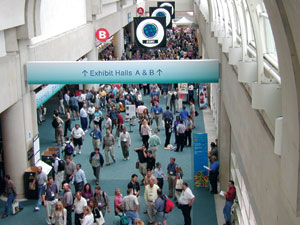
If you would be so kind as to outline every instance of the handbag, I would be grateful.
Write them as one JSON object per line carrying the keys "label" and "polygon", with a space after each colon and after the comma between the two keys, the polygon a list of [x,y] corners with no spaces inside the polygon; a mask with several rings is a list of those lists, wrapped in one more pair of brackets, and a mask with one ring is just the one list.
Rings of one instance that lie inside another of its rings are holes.
{"label": "handbag", "polygon": [[12,204],[12,214],[16,214],[19,210],[20,212],[19,206],[19,202],[15,200]]}
{"label": "handbag", "polygon": [[103,225],[105,222],[105,220],[103,216],[101,211],[99,209],[100,217],[101,218],[96,218],[96,224],[94,225]]}
{"label": "handbag", "polygon": [[199,114],[196,110],[195,112],[195,116],[196,118]]}
{"label": "handbag", "polygon": [[137,161],[136,164],[136,169],[139,169],[139,161]]}

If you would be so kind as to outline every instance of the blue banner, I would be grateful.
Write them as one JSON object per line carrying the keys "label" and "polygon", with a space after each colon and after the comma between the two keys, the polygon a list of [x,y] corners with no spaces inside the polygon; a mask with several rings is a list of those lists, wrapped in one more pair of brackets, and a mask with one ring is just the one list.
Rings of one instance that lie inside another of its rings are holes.
{"label": "blue banner", "polygon": [[44,88],[40,90],[40,91],[36,93],[36,107],[38,108],[43,104],[46,102],[54,95],[66,85],[58,84],[60,85],[48,85]]}
{"label": "blue banner", "polygon": [[219,80],[219,60],[138,60],[134,61],[90,61],[68,62],[28,62],[26,67],[28,84],[95,84],[100,83],[104,84],[123,83],[212,83],[210,82],[217,83]]}
{"label": "blue banner", "polygon": [[196,187],[208,187],[209,180],[208,175],[208,171],[202,166],[208,166],[208,152],[207,133],[202,133],[200,134],[194,134],[193,136],[193,140],[194,164],[194,182]]}

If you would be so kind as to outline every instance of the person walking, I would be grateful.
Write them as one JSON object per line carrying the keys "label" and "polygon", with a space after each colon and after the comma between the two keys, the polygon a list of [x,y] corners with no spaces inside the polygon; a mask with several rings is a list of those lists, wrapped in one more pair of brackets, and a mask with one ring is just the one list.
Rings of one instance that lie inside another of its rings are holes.
{"label": "person walking", "polygon": [[149,145],[149,150],[151,150],[155,159],[156,159],[157,154],[158,150],[158,147],[161,143],[160,137],[158,136],[158,132],[159,131],[155,130],[153,135],[150,137],[148,141]]}
{"label": "person walking", "polygon": [[116,138],[119,137],[120,134],[123,130],[124,127],[125,129],[124,125],[124,121],[123,117],[120,112],[121,111],[117,111],[117,126],[115,136]]}
{"label": "person walking", "polygon": [[[14,183],[11,179],[9,175],[8,174],[4,176],[5,185],[4,194],[6,197],[7,195],[7,200],[5,204],[5,208],[4,212],[2,216],[2,219],[7,217],[9,213],[9,210],[12,209],[12,204],[14,201],[17,194],[16,188]],[[19,204],[19,209],[22,210],[23,208],[22,204],[20,202]]]}
{"label": "person walking", "polygon": [[80,118],[81,126],[85,133],[87,131],[88,121],[88,115],[87,108],[86,104],[83,104],[82,108],[80,110]]}
{"label": "person walking", "polygon": [[111,212],[110,205],[109,197],[108,196],[106,192],[102,191],[100,186],[96,186],[95,189],[94,200],[96,203],[99,209],[102,213],[103,217],[105,216],[107,210],[108,214],[109,213]]}
{"label": "person walking", "polygon": [[93,172],[96,179],[95,181],[98,186],[99,183],[100,171],[100,167],[103,167],[104,161],[103,156],[100,152],[100,150],[99,148],[95,148],[95,151],[90,154],[90,158],[89,160],[92,166]]}
{"label": "person walking", "polygon": [[72,181],[76,168],[76,166],[71,157],[66,157],[65,168],[65,178],[64,182],[69,183],[71,182],[69,181]]}
{"label": "person walking", "polygon": [[191,119],[193,123],[193,130],[195,127],[195,121],[196,111],[194,101],[190,101],[190,113]]}
{"label": "person walking", "polygon": [[139,219],[138,210],[139,206],[139,202],[137,197],[134,193],[132,188],[128,188],[127,192],[127,196],[124,197],[122,201],[122,208],[123,208],[126,215],[128,216],[129,220],[129,225],[135,224],[134,223],[134,222],[138,217]]}
{"label": "person walking", "polygon": [[123,160],[129,160],[129,148],[131,144],[131,137],[129,133],[127,132],[125,127],[124,127],[122,132],[119,137],[119,146],[118,144],[119,148],[121,146],[122,151],[123,155]]}
{"label": "person walking", "polygon": [[73,196],[70,187],[68,183],[66,183],[63,185],[64,193],[62,199],[62,203],[64,207],[67,211],[67,225],[72,225],[72,214],[73,200]]}
{"label": "person walking", "polygon": [[54,177],[55,183],[57,187],[58,191],[59,192],[60,192],[62,188],[62,184],[64,176],[64,167],[65,163],[62,159],[58,159],[57,155],[55,154],[52,155],[53,160],[52,164]]}
{"label": "person walking", "polygon": [[190,147],[191,147],[192,141],[191,137],[193,126],[193,122],[190,115],[189,115],[187,120],[186,123],[185,137],[185,141],[184,141],[185,146]]}
{"label": "person walking", "polygon": [[58,147],[60,145],[62,146],[64,142],[64,134],[63,130],[62,125],[64,122],[59,116],[59,114],[57,110],[55,110],[55,112],[53,116],[53,120],[52,125],[54,127],[55,131],[55,136]]}
{"label": "person walking", "polygon": [[39,211],[41,204],[42,201],[41,198],[43,188],[46,183],[47,179],[47,176],[45,172],[43,171],[41,166],[39,166],[38,168],[37,166],[37,171],[35,175],[35,177],[31,186],[30,189],[33,190],[35,189],[35,185],[37,185],[38,191],[38,200],[35,208],[34,211]]}
{"label": "person walking", "polygon": [[170,141],[172,133],[172,125],[173,121],[170,119],[165,119],[165,133],[166,137],[165,139],[165,143],[164,147],[166,148],[170,143]]}
{"label": "person walking", "polygon": [[183,214],[185,224],[183,225],[191,225],[191,219],[190,212],[191,214],[192,204],[193,204],[195,200],[195,196],[193,194],[191,190],[186,182],[183,182],[182,187],[182,191],[180,196],[178,200],[179,206]]}
{"label": "person walking", "polygon": [[76,192],[76,197],[74,201],[73,208],[73,209],[75,213],[75,225],[81,225],[81,224],[80,220],[84,217],[83,216],[84,207],[87,206],[87,202],[85,198],[83,197],[82,196],[81,192]]}
{"label": "person walking", "polygon": [[154,175],[157,180],[158,183],[157,183],[161,190],[163,189],[164,179],[165,176],[161,168],[162,166],[160,162],[157,162],[156,164],[156,168],[154,170]]}
{"label": "person walking", "polygon": [[217,188],[217,183],[219,172],[219,162],[215,156],[212,156],[211,159],[211,163],[209,168],[206,169],[209,171],[209,179],[211,186],[211,192],[212,194],[216,194],[218,193]]}
{"label": "person walking", "polygon": [[155,218],[155,222],[154,225],[158,225],[160,224],[167,225],[167,223],[168,213],[164,213],[165,207],[166,196],[164,195],[163,194],[161,189],[158,189],[157,192],[157,199],[156,199],[154,204],[154,208],[156,212]]}
{"label": "person walking", "polygon": [[159,104],[159,102],[155,102],[155,104],[152,108],[152,110],[153,118],[155,119],[157,127],[157,130],[160,131],[161,124],[163,111],[162,107]]}
{"label": "person walking", "polygon": [[225,196],[226,200],[225,205],[223,209],[224,218],[225,220],[225,224],[222,225],[231,225],[231,208],[234,202],[234,200],[236,196],[236,189],[234,185],[234,181],[233,180],[229,180],[228,182],[228,186],[229,190],[225,193]]}
{"label": "person walking", "polygon": [[53,214],[52,213],[53,223],[55,225],[67,225],[67,211],[63,206],[62,202],[60,201],[59,201],[55,204],[55,208]]}
{"label": "person walking", "polygon": [[[147,159],[146,146],[144,144],[139,148],[135,148],[134,150],[138,155],[139,166],[139,170],[142,175],[143,179],[144,179],[145,176],[147,171]],[[143,184],[143,181],[140,183]]]}
{"label": "person walking", "polygon": [[182,120],[179,121],[181,122],[177,125],[176,130],[177,128],[177,147],[175,151],[176,152],[183,151],[185,139],[185,132],[186,128]]}
{"label": "person walking", "polygon": [[167,167],[168,178],[168,182],[169,190],[168,197],[171,198],[173,197],[175,184],[176,176],[176,168],[177,164],[175,163],[175,159],[176,158],[172,157],[170,158],[170,162]]}
{"label": "person walking", "polygon": [[58,192],[59,192],[56,184],[53,183],[53,177],[49,176],[47,184],[44,187],[42,193],[42,200],[46,210],[46,219],[47,225],[52,225],[53,221],[53,220],[52,216],[54,211],[56,202],[57,202]]}
{"label": "person walking", "polygon": [[72,130],[71,135],[72,141],[73,139],[74,151],[74,155],[76,155],[77,147],[78,145],[79,151],[78,153],[81,154],[81,149],[83,142],[85,138],[85,133],[83,129],[81,128],[79,124],[75,124],[75,126]]}
{"label": "person walking", "polygon": [[93,122],[94,120],[94,114],[96,109],[93,103],[92,102],[89,106],[87,111],[89,119],[88,124],[90,125],[88,126],[90,130],[91,127],[92,120]]}
{"label": "person walking", "polygon": [[65,109],[65,113],[64,128],[64,137],[67,137],[68,135],[68,129],[71,133],[72,130],[71,129],[71,116],[70,112],[68,108]]}
{"label": "person walking", "polygon": [[157,193],[158,189],[159,191],[159,186],[155,184],[153,179],[150,179],[149,182],[149,184],[145,186],[144,198],[145,200],[147,212],[149,220],[148,224],[153,224],[154,222],[154,218],[155,212],[154,207],[154,203],[158,196]]}
{"label": "person walking", "polygon": [[114,154],[114,150],[115,140],[114,136],[112,135],[109,129],[106,130],[106,134],[103,138],[103,148],[105,152],[105,158],[106,166],[108,166],[110,165],[109,154],[110,152],[110,155],[114,163],[116,162]]}
{"label": "person walking", "polygon": [[102,141],[102,133],[100,129],[98,128],[97,124],[94,124],[94,128],[90,133],[91,138],[92,136],[92,143],[95,150],[97,148],[100,149],[100,145]]}
{"label": "person walking", "polygon": [[148,148],[148,144],[149,146],[148,141],[150,136],[151,130],[151,128],[149,126],[147,121],[145,119],[142,123],[141,130],[140,132],[142,137],[142,141],[146,148],[147,150]]}
{"label": "person walking", "polygon": [[72,179],[72,184],[76,185],[75,186],[75,190],[76,192],[80,191],[80,192],[82,191],[84,186],[87,182],[86,177],[84,172],[81,168],[81,164],[77,164],[76,167],[76,171],[75,169],[74,175]]}

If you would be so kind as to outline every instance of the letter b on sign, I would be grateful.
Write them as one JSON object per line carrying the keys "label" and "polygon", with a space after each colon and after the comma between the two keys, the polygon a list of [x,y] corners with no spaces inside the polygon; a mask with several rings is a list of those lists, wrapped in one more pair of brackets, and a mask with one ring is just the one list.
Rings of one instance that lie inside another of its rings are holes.
{"label": "letter b on sign", "polygon": [[96,37],[99,41],[104,42],[109,38],[109,33],[105,28],[101,28],[97,30],[96,33]]}

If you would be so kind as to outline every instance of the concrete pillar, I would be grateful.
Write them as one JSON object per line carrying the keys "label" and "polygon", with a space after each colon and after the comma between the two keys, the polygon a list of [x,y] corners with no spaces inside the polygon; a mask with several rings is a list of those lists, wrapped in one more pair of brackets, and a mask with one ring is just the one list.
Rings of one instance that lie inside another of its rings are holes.
{"label": "concrete pillar", "polygon": [[113,44],[114,48],[114,57],[118,59],[119,60],[120,60],[122,55],[124,51],[124,33],[123,28],[118,31],[118,32],[114,34]]}
{"label": "concrete pillar", "polygon": [[202,42],[203,44],[201,33],[199,29],[197,29],[197,34],[198,48],[198,53],[200,58],[202,58]]}
{"label": "concrete pillar", "polygon": [[4,163],[6,174],[10,174],[11,178],[15,183],[18,195],[18,199],[24,197],[24,181],[23,177],[24,173],[28,166],[27,159],[27,145],[26,141],[27,137],[25,126],[24,109],[22,99],[1,114],[1,126],[3,138],[4,159]]}
{"label": "concrete pillar", "polygon": [[130,43],[133,44],[134,44],[135,40],[135,33],[134,26],[134,22],[132,21],[129,26],[130,26]]}
{"label": "concrete pillar", "polygon": [[[87,53],[87,57],[88,61],[98,61],[98,51],[95,45],[91,51]],[[98,90],[99,88],[99,84],[85,84],[83,85],[83,89],[84,91],[88,90],[92,90],[90,89],[95,88],[95,90]]]}
{"label": "concrete pillar", "polygon": [[228,189],[227,185],[228,181],[230,178],[230,174],[231,152],[231,126],[223,101],[221,101],[220,105],[219,110],[220,108],[219,117],[219,135],[218,141],[219,139],[218,146],[219,153],[220,171],[219,169],[220,175],[219,173],[220,189],[222,190],[226,190]]}

